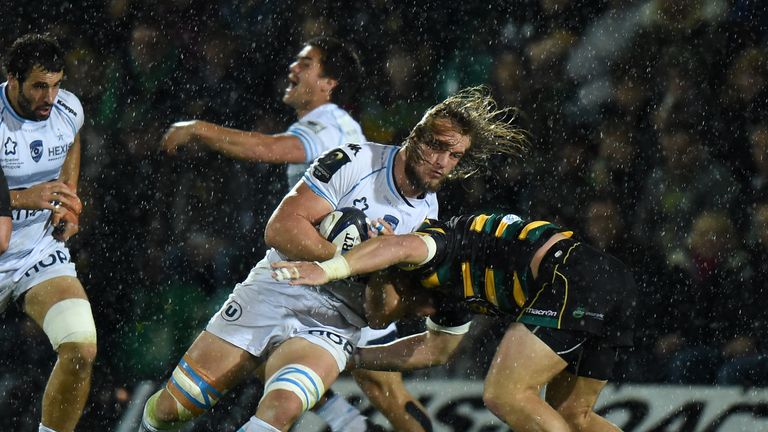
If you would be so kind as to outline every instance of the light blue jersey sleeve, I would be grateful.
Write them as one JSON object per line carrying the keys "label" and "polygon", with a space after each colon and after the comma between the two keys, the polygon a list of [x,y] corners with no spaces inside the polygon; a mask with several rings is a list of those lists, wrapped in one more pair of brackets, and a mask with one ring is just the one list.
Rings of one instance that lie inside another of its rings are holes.
{"label": "light blue jersey sleeve", "polygon": [[363,143],[364,139],[360,125],[345,111],[332,104],[325,104],[309,113],[289,127],[287,133],[295,136],[301,141],[305,151],[305,162],[310,163],[329,150],[350,143]]}

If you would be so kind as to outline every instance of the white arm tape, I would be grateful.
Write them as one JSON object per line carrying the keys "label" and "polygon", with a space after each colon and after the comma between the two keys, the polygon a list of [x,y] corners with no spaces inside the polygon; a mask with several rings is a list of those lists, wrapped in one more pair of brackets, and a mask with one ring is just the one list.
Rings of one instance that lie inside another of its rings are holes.
{"label": "white arm tape", "polygon": [[459,326],[451,327],[442,326],[432,321],[431,317],[426,317],[426,328],[431,331],[433,331],[455,335],[462,335],[467,333],[470,327],[471,321]]}
{"label": "white arm tape", "polygon": [[431,260],[435,256],[437,247],[435,240],[431,236],[423,234],[416,234],[425,244],[428,250],[427,258],[425,259],[416,266],[421,266],[425,264]]}
{"label": "white arm tape", "polygon": [[343,279],[351,275],[351,270],[345,258],[341,255],[338,255],[324,262],[315,262],[326,274],[330,280],[336,280]]}

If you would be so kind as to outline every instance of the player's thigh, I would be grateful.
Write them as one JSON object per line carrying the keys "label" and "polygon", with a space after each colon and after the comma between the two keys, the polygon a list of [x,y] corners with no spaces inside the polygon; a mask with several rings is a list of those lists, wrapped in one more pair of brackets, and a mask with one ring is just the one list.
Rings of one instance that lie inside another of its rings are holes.
{"label": "player's thigh", "polygon": [[189,362],[193,364],[197,372],[209,378],[214,386],[221,389],[229,389],[236,385],[255,371],[259,362],[252,354],[204,330],[188,349],[184,357]]}
{"label": "player's thigh", "polygon": [[540,388],[565,368],[568,364],[550,348],[522,324],[513,322],[507,330],[498,347],[485,381],[485,390],[487,394],[512,394],[515,390],[534,389]]}
{"label": "player's thigh", "polygon": [[38,325],[42,327],[46,315],[53,305],[67,299],[79,299],[88,300],[84,288],[80,282],[76,277],[68,276],[58,276],[44,281],[30,288],[24,295],[24,310]]}

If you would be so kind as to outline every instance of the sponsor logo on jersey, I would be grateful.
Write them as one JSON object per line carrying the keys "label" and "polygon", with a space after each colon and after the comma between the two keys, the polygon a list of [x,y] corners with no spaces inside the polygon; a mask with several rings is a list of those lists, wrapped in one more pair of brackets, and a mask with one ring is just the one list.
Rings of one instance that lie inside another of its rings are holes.
{"label": "sponsor logo on jersey", "polygon": [[351,160],[347,154],[341,149],[334,149],[317,160],[313,170],[313,176],[323,183],[328,183],[336,172],[344,165],[350,162]]}
{"label": "sponsor logo on jersey", "polygon": [[242,307],[236,301],[232,300],[225,304],[221,311],[221,315],[224,320],[229,322],[234,321],[238,319],[242,316]]}
{"label": "sponsor logo on jersey", "polygon": [[60,99],[58,99],[57,102],[58,106],[59,105],[65,110],[74,116],[77,117],[77,115],[76,111],[67,105]]}
{"label": "sponsor logo on jersey", "polygon": [[16,155],[17,147],[17,142],[12,140],[9,136],[4,143],[3,146],[3,151],[4,155]]}
{"label": "sponsor logo on jersey", "polygon": [[305,121],[300,121],[299,123],[305,127],[309,129],[316,134],[323,130],[326,126],[314,120],[307,120]]}
{"label": "sponsor logo on jersey", "polygon": [[503,217],[501,221],[509,225],[522,220],[519,216],[512,214],[508,214]]}
{"label": "sponsor logo on jersey", "polygon": [[362,148],[360,145],[356,144],[348,144],[348,148],[353,152],[353,156],[355,156],[356,157],[358,153],[361,149]]}
{"label": "sponsor logo on jersey", "polygon": [[31,157],[35,163],[39,162],[43,154],[43,144],[42,140],[34,140],[29,144]]}
{"label": "sponsor logo on jersey", "polygon": [[363,197],[358,199],[353,200],[353,206],[363,211],[364,211],[368,210],[370,206],[367,202],[367,197]]}
{"label": "sponsor logo on jersey", "polygon": [[399,224],[399,219],[392,215],[388,214],[383,217],[383,218],[387,223],[391,225],[393,231],[396,229]]}
{"label": "sponsor logo on jersey", "polygon": [[572,314],[574,318],[579,319],[584,318],[582,317],[587,317],[598,320],[604,320],[604,314],[600,313],[593,312],[585,310],[583,307],[579,306],[574,310]]}
{"label": "sponsor logo on jersey", "polygon": [[541,316],[554,317],[558,315],[559,314],[555,311],[549,310],[543,310],[530,308],[526,308],[525,312],[532,315],[537,315]]}
{"label": "sponsor logo on jersey", "polygon": [[48,148],[48,156],[50,160],[54,160],[59,159],[66,156],[69,148],[69,144],[65,144],[61,145],[55,146]]}

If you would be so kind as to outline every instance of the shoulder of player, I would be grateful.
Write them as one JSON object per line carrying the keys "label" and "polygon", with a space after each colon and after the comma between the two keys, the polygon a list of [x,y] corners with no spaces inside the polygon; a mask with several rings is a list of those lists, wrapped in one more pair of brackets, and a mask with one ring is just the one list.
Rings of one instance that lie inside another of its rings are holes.
{"label": "shoulder of player", "polygon": [[80,119],[84,116],[83,107],[78,97],[71,92],[64,89],[60,89],[54,106],[66,115],[75,118]]}
{"label": "shoulder of player", "polygon": [[371,142],[364,142],[362,143],[348,143],[340,147],[348,156],[353,164],[366,166],[368,168],[375,167],[384,168],[390,165],[394,159],[399,147]]}
{"label": "shoulder of player", "polygon": [[351,119],[351,116],[345,111],[334,104],[328,103],[314,109],[299,119],[295,124],[295,126],[306,128],[317,134],[325,130],[332,130],[341,131],[340,119],[345,118]]}

